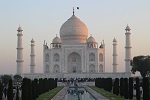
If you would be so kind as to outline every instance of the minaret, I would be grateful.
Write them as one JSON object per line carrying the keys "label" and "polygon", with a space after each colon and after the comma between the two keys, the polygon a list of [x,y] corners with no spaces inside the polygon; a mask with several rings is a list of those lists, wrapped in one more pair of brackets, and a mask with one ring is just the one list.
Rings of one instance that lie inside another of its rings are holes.
{"label": "minaret", "polygon": [[115,38],[113,40],[113,65],[112,63],[113,67],[113,73],[116,73],[117,71],[117,64],[118,66],[117,61],[117,42]]}
{"label": "minaret", "polygon": [[24,63],[23,56],[23,52],[22,39],[22,35],[23,37],[22,31],[23,31],[21,27],[19,25],[18,31],[17,29],[18,33],[17,36],[18,36],[17,49],[16,47],[17,51],[17,61],[16,59],[17,65],[17,74],[19,75],[23,74],[23,61]]}
{"label": "minaret", "polygon": [[127,24],[126,30],[125,28],[126,32],[125,34],[126,36],[126,40],[125,53],[125,69],[126,73],[130,73],[131,71],[130,60],[131,62],[131,47],[132,49],[131,45],[130,36],[131,35],[130,30],[131,30],[129,26]]}
{"label": "minaret", "polygon": [[31,49],[30,62],[30,73],[35,73],[35,59],[34,46],[35,46],[34,43],[35,42],[32,38],[31,43]]}

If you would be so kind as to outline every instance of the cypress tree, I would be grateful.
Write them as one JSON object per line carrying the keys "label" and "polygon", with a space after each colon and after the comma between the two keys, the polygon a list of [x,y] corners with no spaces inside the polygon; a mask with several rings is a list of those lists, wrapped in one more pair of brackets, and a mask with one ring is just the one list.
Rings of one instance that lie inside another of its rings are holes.
{"label": "cypress tree", "polygon": [[97,82],[98,78],[96,78],[95,81],[95,87],[97,87]]}
{"label": "cypress tree", "polygon": [[3,92],[3,87],[1,81],[0,83],[0,100],[2,100]]}
{"label": "cypress tree", "polygon": [[116,78],[116,95],[119,95],[119,78]]}
{"label": "cypress tree", "polygon": [[7,96],[8,100],[13,100],[13,90],[12,79],[9,80],[8,91]]}
{"label": "cypress tree", "polygon": [[149,84],[150,86],[149,79],[150,78],[144,77],[143,80],[143,100],[150,100],[150,94],[149,96],[150,93]]}
{"label": "cypress tree", "polygon": [[36,90],[35,81],[33,79],[32,84],[32,92],[33,100],[36,100]]}
{"label": "cypress tree", "polygon": [[55,89],[57,87],[57,83],[58,79],[56,77],[55,79]]}
{"label": "cypress tree", "polygon": [[32,94],[32,90],[31,79],[28,79],[28,100],[33,100]]}
{"label": "cypress tree", "polygon": [[133,78],[131,76],[129,79],[129,99],[133,99]]}
{"label": "cypress tree", "polygon": [[139,78],[137,76],[136,81],[136,99],[139,100],[140,100],[140,89]]}
{"label": "cypress tree", "polygon": [[121,78],[120,79],[120,95],[121,97],[124,96],[124,87],[123,82],[124,84],[123,80],[125,79]]}
{"label": "cypress tree", "polygon": [[36,91],[36,99],[39,95],[38,90],[39,92],[38,87],[38,79],[34,79],[35,83]]}
{"label": "cypress tree", "polygon": [[119,95],[119,80],[120,79],[116,78],[113,85],[113,93],[117,95]]}
{"label": "cypress tree", "polygon": [[112,88],[112,78],[108,78],[108,91],[111,92]]}
{"label": "cypress tree", "polygon": [[128,79],[126,78],[124,78],[124,98],[127,99],[128,99]]}
{"label": "cypress tree", "polygon": [[28,100],[28,79],[27,78],[23,78],[22,87],[22,100]]}

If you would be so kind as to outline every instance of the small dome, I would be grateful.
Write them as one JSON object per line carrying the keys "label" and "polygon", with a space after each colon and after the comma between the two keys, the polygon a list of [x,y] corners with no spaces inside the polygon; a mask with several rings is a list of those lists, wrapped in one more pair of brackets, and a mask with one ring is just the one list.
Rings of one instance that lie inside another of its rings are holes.
{"label": "small dome", "polygon": [[96,43],[95,39],[93,39],[95,38],[91,36],[87,39],[87,43]]}
{"label": "small dome", "polygon": [[114,37],[113,42],[117,42],[117,41]]}
{"label": "small dome", "polygon": [[53,40],[52,43],[61,43],[61,39],[60,38],[56,36]]}
{"label": "small dome", "polygon": [[131,30],[129,26],[127,25],[126,29],[124,30],[129,31]]}
{"label": "small dome", "polygon": [[70,18],[61,26],[60,31],[60,36],[62,40],[62,43],[86,43],[86,40],[88,36],[88,30],[85,24],[78,18],[74,15],[73,14],[71,18]]}
{"label": "small dome", "polygon": [[31,43],[34,43],[35,42],[33,38],[32,37]]}
{"label": "small dome", "polygon": [[19,31],[17,32],[23,31],[20,25],[17,31]]}

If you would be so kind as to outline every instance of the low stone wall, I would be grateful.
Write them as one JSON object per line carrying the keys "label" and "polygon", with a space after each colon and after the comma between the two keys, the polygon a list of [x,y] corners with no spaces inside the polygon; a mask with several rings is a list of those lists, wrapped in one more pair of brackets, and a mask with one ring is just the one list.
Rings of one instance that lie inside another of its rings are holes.
{"label": "low stone wall", "polygon": [[26,73],[21,76],[26,77],[31,79],[38,78],[36,79],[43,78],[100,78],[98,77],[104,78],[108,78],[109,77],[114,79],[117,78],[121,78],[121,77],[125,78],[129,78],[131,75],[131,73],[127,73],[124,72],[120,73],[92,73],[94,74],[90,73],[45,73],[47,74],[40,73],[30,74]]}

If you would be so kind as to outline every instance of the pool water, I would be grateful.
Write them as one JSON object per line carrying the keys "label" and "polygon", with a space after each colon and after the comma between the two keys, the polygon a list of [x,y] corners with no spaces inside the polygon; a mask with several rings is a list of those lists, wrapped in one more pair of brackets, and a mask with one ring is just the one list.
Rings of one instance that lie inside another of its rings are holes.
{"label": "pool water", "polygon": [[96,100],[93,98],[94,97],[90,95],[89,92],[88,92],[83,88],[72,87],[68,89],[66,94],[63,100]]}

